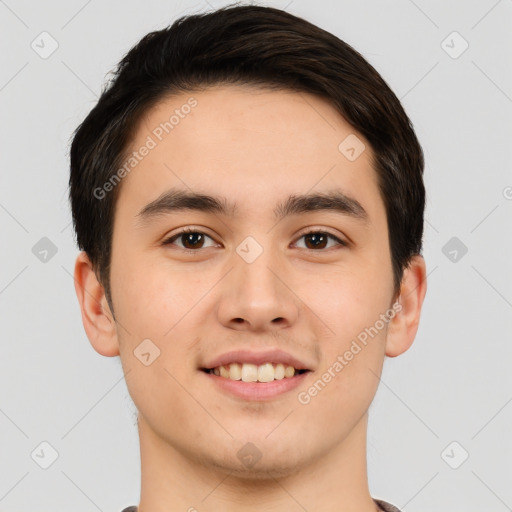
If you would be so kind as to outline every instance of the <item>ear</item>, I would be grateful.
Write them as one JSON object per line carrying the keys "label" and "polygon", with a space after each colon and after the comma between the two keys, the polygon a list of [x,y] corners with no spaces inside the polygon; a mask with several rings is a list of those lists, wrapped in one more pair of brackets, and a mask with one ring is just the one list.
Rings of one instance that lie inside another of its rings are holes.
{"label": "ear", "polygon": [[386,349],[385,354],[389,357],[395,357],[403,353],[409,349],[413,342],[417,332],[419,324],[421,310],[427,288],[426,273],[426,267],[424,259],[421,255],[414,255],[410,264],[404,271],[399,297],[397,303],[393,306],[397,314],[389,321],[386,342]]}
{"label": "ear", "polygon": [[76,260],[74,274],[75,288],[81,310],[83,324],[88,338],[91,344],[96,351],[102,355],[109,357],[119,355],[119,345],[117,335],[116,324],[106,298],[103,286],[99,282],[93,269],[90,261],[86,253],[81,251]]}

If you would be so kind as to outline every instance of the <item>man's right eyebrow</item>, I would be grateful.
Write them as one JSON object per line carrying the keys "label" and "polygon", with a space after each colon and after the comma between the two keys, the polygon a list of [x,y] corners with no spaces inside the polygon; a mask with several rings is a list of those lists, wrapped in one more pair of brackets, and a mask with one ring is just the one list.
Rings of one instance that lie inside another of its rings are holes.
{"label": "man's right eyebrow", "polygon": [[[238,205],[224,197],[213,196],[189,191],[176,188],[172,188],[163,193],[157,198],[142,208],[136,216],[143,224],[154,218],[174,212],[187,210],[224,215],[233,218],[239,213]],[[273,212],[276,220],[281,220],[286,217],[316,211],[326,211],[339,213],[360,221],[364,224],[370,224],[370,217],[359,201],[337,189],[326,192],[299,195],[293,194],[275,207]]]}

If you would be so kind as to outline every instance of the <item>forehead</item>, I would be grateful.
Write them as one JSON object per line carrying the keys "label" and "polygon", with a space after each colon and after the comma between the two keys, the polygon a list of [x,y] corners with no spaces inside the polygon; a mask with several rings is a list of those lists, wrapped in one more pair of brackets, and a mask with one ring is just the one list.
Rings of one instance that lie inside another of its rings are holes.
{"label": "forehead", "polygon": [[141,119],[128,153],[137,152],[137,162],[124,177],[119,201],[130,207],[133,215],[168,189],[178,187],[186,191],[226,197],[235,205],[237,214],[264,212],[267,207],[274,215],[276,200],[292,194],[306,194],[312,191],[327,192],[336,188],[357,199],[372,216],[383,212],[383,205],[378,192],[375,173],[372,167],[372,152],[368,144],[328,102],[314,95],[283,90],[271,90],[248,86],[218,86],[203,90],[171,96],[162,100]]}

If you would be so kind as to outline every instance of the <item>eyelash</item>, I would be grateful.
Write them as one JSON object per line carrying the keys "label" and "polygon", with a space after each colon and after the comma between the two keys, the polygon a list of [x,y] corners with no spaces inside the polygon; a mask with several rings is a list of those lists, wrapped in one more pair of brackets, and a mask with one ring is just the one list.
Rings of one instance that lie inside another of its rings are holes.
{"label": "eyelash", "polygon": [[[213,240],[213,238],[207,234],[197,229],[189,228],[184,228],[183,230],[177,233],[166,239],[162,243],[162,245],[172,245],[175,240],[179,239],[180,236],[191,233],[200,234],[204,235]],[[318,230],[312,230],[302,234],[298,239],[299,240],[304,237],[313,234],[319,234],[326,235],[330,238],[334,239],[342,247],[348,247],[349,244],[332,234],[326,231]],[[193,250],[194,249],[179,248],[184,252],[188,254],[197,254],[202,248]],[[334,248],[330,247],[332,248],[326,249],[322,249],[318,250],[312,249],[305,249],[313,252],[324,252]]]}

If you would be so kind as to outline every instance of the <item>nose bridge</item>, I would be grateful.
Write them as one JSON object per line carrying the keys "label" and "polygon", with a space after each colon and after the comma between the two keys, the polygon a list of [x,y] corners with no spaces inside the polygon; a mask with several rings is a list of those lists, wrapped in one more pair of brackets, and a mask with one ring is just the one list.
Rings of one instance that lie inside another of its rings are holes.
{"label": "nose bridge", "polygon": [[[288,325],[294,322],[297,315],[297,306],[294,296],[286,286],[286,277],[283,270],[284,266],[278,252],[260,243],[253,236],[249,236],[236,247],[236,251],[233,255],[233,268],[227,277],[228,281],[226,288],[223,293],[219,310],[220,319],[224,324],[239,325],[243,319],[243,325],[249,324],[252,328],[262,329],[278,322]],[[270,244],[268,236],[265,243]]]}
{"label": "nose bridge", "polygon": [[265,238],[265,246],[257,241],[254,236],[248,236],[237,246],[236,251],[234,277],[241,286],[250,293],[258,295],[263,294],[258,300],[265,298],[268,300],[277,296],[280,292],[278,274],[281,267],[278,254],[270,246],[270,237]]}

